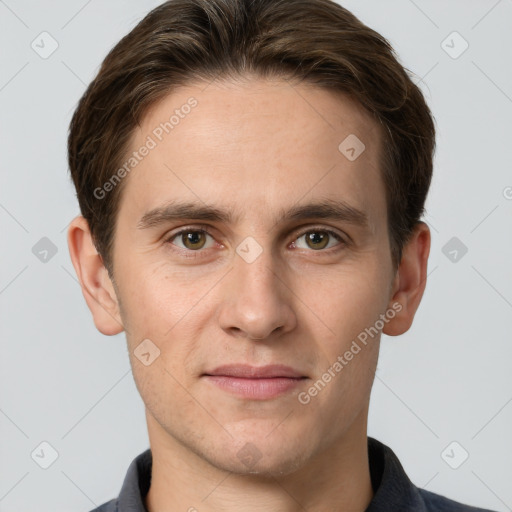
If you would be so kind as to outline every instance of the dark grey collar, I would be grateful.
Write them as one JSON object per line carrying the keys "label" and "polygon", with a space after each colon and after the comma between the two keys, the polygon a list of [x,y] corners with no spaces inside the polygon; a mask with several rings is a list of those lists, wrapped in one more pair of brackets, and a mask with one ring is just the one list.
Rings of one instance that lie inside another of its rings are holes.
{"label": "dark grey collar", "polygon": [[[368,437],[368,451],[371,481],[374,492],[374,497],[365,512],[493,512],[459,503],[437,494],[418,488],[410,481],[397,457],[391,449],[376,439]],[[91,512],[148,512],[143,501],[149,490],[151,479],[152,457],[151,450],[147,449],[136,457],[132,462],[129,467],[118,498],[112,500]]]}

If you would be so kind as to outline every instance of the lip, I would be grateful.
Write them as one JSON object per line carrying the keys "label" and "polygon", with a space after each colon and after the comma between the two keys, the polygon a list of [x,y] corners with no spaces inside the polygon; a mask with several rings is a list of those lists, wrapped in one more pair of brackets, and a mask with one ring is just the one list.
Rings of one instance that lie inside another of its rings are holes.
{"label": "lip", "polygon": [[236,364],[232,365],[223,365],[201,375],[210,382],[220,388],[226,391],[245,398],[259,400],[271,399],[289,392],[298,386],[303,380],[309,378],[300,372],[288,366],[282,365],[269,365],[261,367],[256,367],[244,364]]}
{"label": "lip", "polygon": [[244,378],[252,379],[285,377],[286,378],[299,378],[306,377],[300,371],[296,370],[291,367],[279,364],[275,364],[258,367],[245,364],[230,364],[228,365],[223,365],[205,373],[205,375],[214,376],[222,376]]}

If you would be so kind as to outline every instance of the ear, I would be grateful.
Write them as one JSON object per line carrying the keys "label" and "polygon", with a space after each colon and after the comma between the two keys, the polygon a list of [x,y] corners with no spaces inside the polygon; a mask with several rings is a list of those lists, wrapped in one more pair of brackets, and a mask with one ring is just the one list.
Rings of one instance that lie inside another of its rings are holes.
{"label": "ear", "polygon": [[[426,223],[419,221],[416,226],[410,240],[404,247],[401,261],[394,280],[389,307],[397,312],[394,318],[387,322],[382,332],[387,335],[394,336],[403,334],[410,328],[426,287],[427,267],[431,238],[429,229]],[[397,304],[392,308],[393,303],[400,303],[401,310]]]}
{"label": "ear", "polygon": [[104,265],[101,257],[94,245],[87,220],[82,216],[78,216],[70,223],[67,236],[68,246],[72,262],[79,280],[83,295],[92,314],[96,328],[103,334],[111,336],[122,332],[124,328],[121,320],[118,301],[113,284]]}

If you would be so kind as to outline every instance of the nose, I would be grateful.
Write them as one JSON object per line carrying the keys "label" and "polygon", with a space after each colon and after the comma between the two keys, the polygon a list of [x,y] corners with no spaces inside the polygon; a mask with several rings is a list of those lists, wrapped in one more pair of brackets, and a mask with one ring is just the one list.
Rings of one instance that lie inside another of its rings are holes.
{"label": "nose", "polygon": [[278,336],[290,331],[296,326],[297,321],[292,302],[294,296],[289,285],[285,280],[283,271],[280,276],[277,263],[273,261],[270,250],[263,250],[256,260],[249,263],[236,254],[233,268],[226,277],[228,281],[224,283],[223,298],[219,315],[219,320],[221,328],[232,336],[244,337],[253,340],[269,339],[273,336]]}

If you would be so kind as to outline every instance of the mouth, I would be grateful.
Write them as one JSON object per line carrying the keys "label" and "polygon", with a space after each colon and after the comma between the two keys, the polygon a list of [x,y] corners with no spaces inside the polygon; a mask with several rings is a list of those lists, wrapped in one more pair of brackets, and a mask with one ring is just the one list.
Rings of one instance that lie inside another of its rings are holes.
{"label": "mouth", "polygon": [[241,397],[256,400],[267,400],[290,392],[300,385],[308,377],[293,368],[283,365],[269,365],[261,367],[254,367],[249,365],[241,364],[239,365],[225,365],[204,373],[201,377],[205,378],[210,383],[223,390]]}

